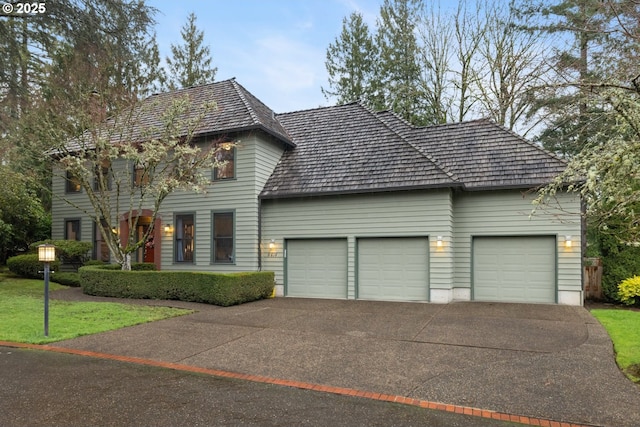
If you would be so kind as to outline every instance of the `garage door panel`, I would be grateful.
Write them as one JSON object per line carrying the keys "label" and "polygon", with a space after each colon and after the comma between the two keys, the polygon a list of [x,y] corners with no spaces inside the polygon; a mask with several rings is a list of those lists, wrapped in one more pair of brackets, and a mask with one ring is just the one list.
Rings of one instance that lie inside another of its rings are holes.
{"label": "garage door panel", "polygon": [[396,301],[426,301],[428,297],[428,277],[429,273],[428,262],[428,240],[424,238],[367,238],[358,240],[358,298],[362,299]]}
{"label": "garage door panel", "polygon": [[327,298],[347,298],[347,244],[346,239],[310,239],[308,240],[292,240],[287,242],[287,296]]}
{"label": "garage door panel", "polygon": [[524,236],[522,237],[480,237],[474,238],[473,249],[473,294],[475,300],[517,302],[540,302],[551,303],[555,302],[556,286],[555,237]]}

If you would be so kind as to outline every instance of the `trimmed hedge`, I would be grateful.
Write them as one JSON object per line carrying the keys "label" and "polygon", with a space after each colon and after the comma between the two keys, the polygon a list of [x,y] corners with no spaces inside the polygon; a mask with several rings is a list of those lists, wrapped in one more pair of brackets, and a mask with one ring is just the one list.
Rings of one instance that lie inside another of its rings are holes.
{"label": "trimmed hedge", "polygon": [[[7,260],[7,266],[11,272],[22,277],[36,279],[43,278],[43,273],[38,273],[44,270],[44,264],[38,260],[38,254],[25,254],[12,257]],[[55,271],[59,270],[60,263],[56,260],[50,264],[51,270]]]}
{"label": "trimmed hedge", "polygon": [[222,306],[230,306],[265,298],[271,296],[274,285],[274,272],[254,272],[221,274],[217,273],[174,271],[131,271],[113,270],[112,267],[86,266],[79,269],[83,293],[91,295],[125,298],[174,300],[204,303]]}
{"label": "trimmed hedge", "polygon": [[76,272],[56,272],[50,276],[50,281],[66,286],[73,287],[80,287],[81,283],[79,274]]}

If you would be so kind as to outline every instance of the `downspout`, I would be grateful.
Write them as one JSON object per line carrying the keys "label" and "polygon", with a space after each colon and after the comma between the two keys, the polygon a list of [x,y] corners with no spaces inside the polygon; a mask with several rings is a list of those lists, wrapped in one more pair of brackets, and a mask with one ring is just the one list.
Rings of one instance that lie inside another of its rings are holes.
{"label": "downspout", "polygon": [[262,250],[261,246],[262,238],[262,206],[261,199],[262,198],[258,197],[258,271],[262,271]]}

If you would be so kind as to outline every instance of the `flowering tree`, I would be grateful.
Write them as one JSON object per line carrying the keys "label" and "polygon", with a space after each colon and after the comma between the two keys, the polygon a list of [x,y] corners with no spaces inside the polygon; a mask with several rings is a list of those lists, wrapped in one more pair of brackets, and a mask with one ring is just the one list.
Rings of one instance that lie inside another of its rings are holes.
{"label": "flowering tree", "polygon": [[[186,96],[174,97],[169,99],[152,97],[87,130],[77,137],[50,151],[54,173],[64,177],[70,185],[80,188],[89,201],[90,208],[67,195],[55,195],[90,216],[100,231],[114,259],[125,270],[131,270],[131,254],[145,245],[153,231],[153,225],[161,205],[168,195],[179,189],[196,192],[204,192],[211,181],[211,168],[222,166],[216,159],[216,151],[222,149],[217,141],[202,142],[194,138],[203,118],[216,107],[214,103],[197,104]],[[130,232],[124,242],[116,232],[119,215],[127,211],[128,230],[136,230],[139,218],[135,213],[144,209],[151,209],[151,224],[141,236]]]}

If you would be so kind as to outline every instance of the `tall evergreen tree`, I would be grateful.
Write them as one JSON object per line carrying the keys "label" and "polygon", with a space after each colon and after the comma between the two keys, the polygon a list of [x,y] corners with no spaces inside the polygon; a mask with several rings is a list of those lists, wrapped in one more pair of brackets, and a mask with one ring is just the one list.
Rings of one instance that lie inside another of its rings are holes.
{"label": "tall evergreen tree", "polygon": [[538,139],[546,148],[563,156],[570,157],[578,153],[587,143],[592,142],[595,135],[600,135],[604,125],[601,119],[605,117],[600,100],[591,89],[595,82],[600,82],[608,74],[612,64],[607,58],[612,59],[616,57],[608,29],[616,18],[608,4],[618,1],[605,2],[598,0],[558,0],[552,3],[533,0],[526,0],[517,6],[526,22],[538,22],[534,25],[526,24],[529,29],[535,31],[541,30],[551,36],[553,45],[551,61],[555,73],[548,76],[551,80],[530,112],[541,112],[546,118],[546,125]]}
{"label": "tall evergreen tree", "polygon": [[48,6],[47,13],[26,17],[9,16],[0,18],[0,52],[8,54],[0,56],[0,118],[2,138],[0,142],[3,160],[16,170],[31,175],[34,181],[43,183],[39,195],[45,206],[49,205],[49,175],[41,154],[54,145],[56,139],[77,135],[87,122],[81,118],[93,110],[86,108],[89,99],[92,106],[99,95],[104,113],[115,110],[118,105],[146,95],[151,84],[158,79],[159,61],[148,55],[155,40],[149,36],[155,10],[141,2],[133,0],[97,0],[90,2],[79,0],[62,0]]}
{"label": "tall evergreen tree", "polygon": [[338,105],[359,100],[372,107],[376,104],[374,98],[376,91],[375,72],[374,72],[378,57],[378,51],[368,27],[360,13],[354,12],[348,17],[343,19],[342,31],[339,37],[327,48],[325,65],[329,76],[329,89],[321,89],[326,98],[336,97]]}
{"label": "tall evergreen tree", "polygon": [[204,37],[204,31],[197,28],[196,23],[196,15],[192,12],[188,17],[187,23],[182,27],[181,32],[183,44],[179,45],[171,44],[171,49],[172,57],[167,57],[166,60],[169,70],[169,87],[172,89],[194,86],[213,82],[217,68],[211,66],[212,60],[209,46],[203,45]]}
{"label": "tall evergreen tree", "polygon": [[380,10],[380,17],[378,21],[378,31],[376,35],[376,42],[380,50],[380,58],[379,65],[376,69],[378,74],[376,80],[382,90],[382,98],[385,105],[376,105],[377,109],[389,108],[411,123],[418,124],[423,124],[431,122],[425,115],[424,100],[424,94],[421,89],[421,75],[423,66],[420,62],[421,55],[416,34],[416,24],[423,7],[422,0],[385,0]]}

